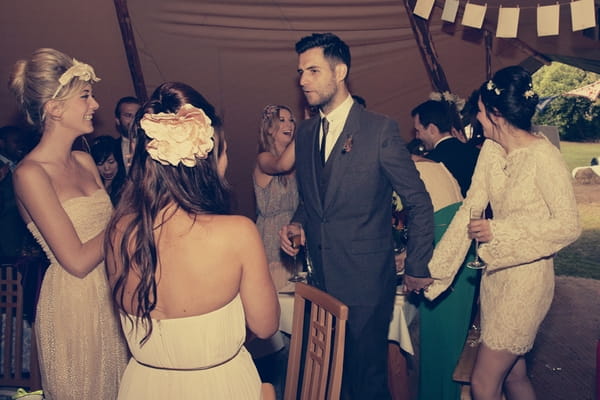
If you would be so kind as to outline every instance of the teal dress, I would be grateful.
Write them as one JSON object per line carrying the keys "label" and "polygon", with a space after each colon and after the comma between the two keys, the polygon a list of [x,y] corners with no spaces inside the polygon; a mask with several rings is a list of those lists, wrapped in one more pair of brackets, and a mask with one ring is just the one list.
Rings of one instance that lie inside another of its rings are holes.
{"label": "teal dress", "polygon": [[[471,251],[467,256],[451,287],[433,301],[422,300],[419,305],[420,324],[419,361],[419,400],[460,400],[460,385],[452,380],[452,375],[459,358],[468,333],[476,290],[479,284],[480,274],[478,270],[470,269],[465,266],[466,262],[473,258]],[[441,239],[461,203],[455,203],[439,210],[434,214],[435,232],[435,244]]]}

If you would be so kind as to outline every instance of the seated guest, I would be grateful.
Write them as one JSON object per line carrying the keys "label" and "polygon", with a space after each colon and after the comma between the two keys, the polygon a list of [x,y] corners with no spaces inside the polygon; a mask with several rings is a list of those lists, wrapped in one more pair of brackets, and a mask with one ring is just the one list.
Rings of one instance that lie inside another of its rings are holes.
{"label": "seated guest", "polygon": [[459,140],[452,136],[453,122],[457,118],[453,118],[451,110],[445,101],[428,100],[412,110],[411,114],[414,120],[414,127],[416,131],[416,138],[421,140],[428,151],[426,157],[437,162],[442,162],[458,182],[460,186],[462,195],[465,196],[470,185],[473,172],[476,164],[479,151],[474,147]]}
{"label": "seated guest", "polygon": [[117,204],[120,197],[120,193],[126,177],[125,167],[119,156],[119,145],[118,141],[110,136],[100,136],[96,138],[91,147],[91,154],[95,162],[102,180],[104,187],[109,195],[114,206]]}
{"label": "seated guest", "polygon": [[107,270],[114,297],[132,357],[123,376],[118,399],[261,399],[261,380],[244,344],[247,326],[258,338],[269,338],[278,329],[279,305],[275,289],[268,270],[264,248],[254,223],[245,217],[230,215],[229,194],[224,176],[228,162],[222,124],[212,105],[198,92],[183,83],[169,82],[159,86],[136,118],[132,128],[137,136],[130,174],[107,230]]}

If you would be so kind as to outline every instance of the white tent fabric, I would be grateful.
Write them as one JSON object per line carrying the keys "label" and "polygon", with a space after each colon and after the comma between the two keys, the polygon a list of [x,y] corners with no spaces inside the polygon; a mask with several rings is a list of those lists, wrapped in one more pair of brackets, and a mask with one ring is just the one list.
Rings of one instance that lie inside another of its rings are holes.
{"label": "white tent fabric", "polygon": [[[128,0],[129,12],[148,93],[165,80],[178,80],[192,85],[210,100],[224,118],[229,147],[230,166],[228,177],[238,195],[239,211],[249,216],[253,215],[251,171],[254,163],[259,116],[264,105],[271,103],[287,104],[295,110],[297,120],[302,117],[303,99],[297,85],[295,41],[312,32],[334,32],[350,45],[353,57],[350,78],[352,92],[366,98],[369,109],[390,115],[400,123],[402,135],[407,139],[411,133],[410,109],[426,99],[432,88],[402,0],[213,0]],[[135,94],[113,2],[87,0],[19,1],[3,1],[0,17],[0,76],[7,77],[15,60],[26,57],[37,47],[54,47],[94,66],[102,81],[93,87],[101,107],[95,119],[96,134],[114,134],[113,108],[119,97]],[[570,17],[564,4],[561,14],[561,33],[558,37],[536,38],[535,7],[522,7],[518,40],[493,39],[492,70],[523,62],[537,52],[550,59],[577,60],[600,71],[600,43],[578,32],[570,32]],[[440,21],[443,2],[438,0],[429,21],[433,42],[451,89],[465,99],[486,77],[486,56],[482,31]],[[14,102],[3,85],[0,90],[0,125],[14,122],[16,113]],[[517,4],[517,0],[489,0],[484,27],[494,33],[499,3],[508,7]],[[541,4],[554,4],[554,0],[543,0]]]}

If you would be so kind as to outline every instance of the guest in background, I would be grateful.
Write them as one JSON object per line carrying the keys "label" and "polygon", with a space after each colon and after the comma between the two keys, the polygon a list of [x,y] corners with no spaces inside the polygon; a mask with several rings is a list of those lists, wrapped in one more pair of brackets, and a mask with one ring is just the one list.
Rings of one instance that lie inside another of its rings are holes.
{"label": "guest in background", "polygon": [[[479,274],[477,270],[467,268],[463,265],[449,289],[432,302],[422,299],[418,300],[419,316],[419,382],[418,397],[423,400],[460,400],[460,385],[451,378],[461,353],[472,318],[472,310],[476,291],[479,281]],[[435,243],[439,241],[453,218],[463,199],[459,186],[456,180],[443,164],[419,156],[415,161],[415,165],[431,198],[434,209],[434,225]],[[473,259],[470,254],[464,262]]]}
{"label": "guest in background", "polygon": [[[532,347],[538,329],[551,304],[554,288],[553,255],[562,248],[575,240],[581,231],[570,175],[559,151],[542,133],[531,132],[531,119],[535,112],[539,96],[534,92],[530,74],[518,65],[498,70],[492,79],[481,84],[478,119],[482,125],[486,136],[468,195],[436,248],[429,266],[434,282],[426,292],[426,297],[433,299],[445,292],[452,283],[474,238],[480,243],[479,255],[486,265],[483,270],[480,295],[481,311],[481,341],[471,380],[473,398],[501,400],[503,389],[507,398],[534,399],[535,395],[526,371],[525,355]],[[480,215],[489,203],[494,211],[493,219],[470,219],[470,210],[476,210]]]}
{"label": "guest in background", "polygon": [[122,187],[125,181],[126,175],[125,167],[119,155],[120,147],[119,141],[110,136],[99,136],[94,141],[91,148],[91,154],[96,164],[105,189],[109,195],[114,207],[118,203]]}
{"label": "guest in background", "polygon": [[135,97],[127,96],[120,98],[114,110],[116,127],[119,134],[120,148],[119,156],[126,169],[126,173],[129,171],[135,146],[135,138],[130,135],[131,126],[135,116],[140,107],[140,101]]}
{"label": "guest in background", "polygon": [[99,106],[93,96],[92,84],[98,80],[92,67],[76,60],[56,49],[37,49],[28,60],[21,60],[16,63],[10,82],[10,87],[28,120],[41,134],[41,140],[14,170],[14,182],[19,210],[28,227],[44,249],[51,263],[44,277],[37,307],[36,320],[36,333],[43,390],[46,399],[114,399],[126,363],[127,351],[116,320],[104,267],[103,233],[113,209],[109,198],[105,191],[93,160],[87,153],[71,150],[73,142],[79,135],[93,131],[92,119]]}
{"label": "guest in background", "polygon": [[18,212],[13,185],[13,174],[16,168],[17,164],[22,158],[25,152],[24,139],[25,134],[22,130],[15,126],[5,126],[0,129],[0,263],[12,263],[20,256],[27,234],[27,230]]}
{"label": "guest in background", "polygon": [[411,112],[414,122],[414,126],[416,133],[416,138],[422,141],[428,151],[426,157],[434,161],[443,163],[459,183],[462,195],[465,196],[470,185],[473,172],[476,164],[479,151],[475,148],[460,141],[451,135],[453,124],[452,112],[446,101],[429,100],[415,107]]}
{"label": "guest in background", "polygon": [[289,223],[298,205],[298,193],[294,169],[295,154],[294,137],[296,124],[291,109],[282,105],[267,105],[263,111],[259,128],[258,153],[255,167],[253,173],[254,190],[256,199],[257,213],[256,223],[264,243],[271,275],[278,290],[285,286],[294,272],[293,258],[281,251],[278,232],[282,226]]}
{"label": "guest in background", "polygon": [[[294,264],[294,259],[281,250],[278,233],[281,226],[289,223],[298,204],[298,194],[294,168],[295,152],[294,139],[296,123],[291,109],[283,105],[267,105],[263,110],[260,122],[258,142],[258,153],[253,175],[254,191],[256,200],[257,214],[256,224],[264,244],[270,273],[278,291],[289,283],[288,279],[294,274],[294,268],[301,266]],[[262,380],[274,384],[278,398],[282,398],[285,381],[287,362],[287,345],[290,339],[279,331],[267,340],[256,339],[249,342],[247,347],[253,356]]]}
{"label": "guest in background", "polygon": [[107,231],[107,270],[115,302],[120,312],[122,325],[132,354],[119,391],[119,399],[210,399],[219,400],[240,399],[261,400],[261,381],[249,354],[243,345],[247,327],[260,338],[267,338],[276,331],[279,321],[279,303],[267,266],[263,245],[254,223],[245,217],[230,215],[229,192],[224,177],[228,162],[223,127],[213,107],[200,93],[183,83],[167,82],[158,87],[135,119],[136,145],[130,175]]}

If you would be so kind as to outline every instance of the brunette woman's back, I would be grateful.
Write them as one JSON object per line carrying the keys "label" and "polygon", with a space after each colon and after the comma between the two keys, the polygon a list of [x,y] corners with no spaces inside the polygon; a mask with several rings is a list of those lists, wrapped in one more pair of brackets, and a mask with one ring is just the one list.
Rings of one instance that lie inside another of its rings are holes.
{"label": "brunette woman's back", "polygon": [[131,297],[134,288],[140,283],[136,272],[131,272],[124,291],[125,297],[123,303],[129,315],[122,315],[121,320],[133,357],[124,375],[118,399],[208,398],[215,399],[259,399],[261,395],[260,379],[249,354],[243,345],[246,333],[246,321],[250,329],[260,337],[269,336],[276,328],[277,303],[272,300],[273,291],[268,274],[264,252],[258,233],[253,223],[243,216],[205,215],[191,216],[180,210],[175,211],[171,208],[159,214],[154,235],[158,258],[156,275],[157,289],[157,306],[151,313],[153,329],[148,341],[140,343],[146,333],[144,329],[135,329],[133,311],[126,306],[136,303]]}

